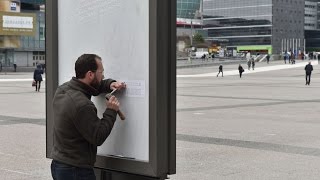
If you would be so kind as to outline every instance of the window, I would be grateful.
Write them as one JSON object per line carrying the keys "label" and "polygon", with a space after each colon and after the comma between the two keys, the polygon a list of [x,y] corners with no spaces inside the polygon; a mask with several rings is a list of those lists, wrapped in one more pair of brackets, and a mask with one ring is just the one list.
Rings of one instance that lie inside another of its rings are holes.
{"label": "window", "polygon": [[39,31],[39,39],[41,40],[45,40],[45,29],[44,25],[41,26],[40,24]]}

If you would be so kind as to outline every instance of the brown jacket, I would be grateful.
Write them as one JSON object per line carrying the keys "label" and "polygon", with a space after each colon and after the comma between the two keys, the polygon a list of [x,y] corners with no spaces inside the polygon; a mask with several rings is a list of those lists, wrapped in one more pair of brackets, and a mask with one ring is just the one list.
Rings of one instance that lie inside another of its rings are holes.
{"label": "brown jacket", "polygon": [[53,101],[54,124],[53,135],[53,147],[51,152],[51,156],[54,160],[77,167],[92,168],[96,160],[97,146],[100,146],[110,134],[116,119],[116,111],[110,109],[106,109],[101,120],[97,115],[97,110],[91,99],[90,101],[92,95],[97,95],[103,92],[110,92],[110,84],[115,81],[111,79],[101,81],[101,87],[98,91],[92,87],[85,84],[73,77],[70,81],[65,83],[57,88]]}

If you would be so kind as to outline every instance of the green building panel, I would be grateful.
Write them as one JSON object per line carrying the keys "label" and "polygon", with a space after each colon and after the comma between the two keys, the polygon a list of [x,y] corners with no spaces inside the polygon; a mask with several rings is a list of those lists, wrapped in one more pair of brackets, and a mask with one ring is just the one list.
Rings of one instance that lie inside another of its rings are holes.
{"label": "green building panel", "polygon": [[184,18],[193,19],[195,15],[195,12],[200,9],[200,0],[177,0],[177,18]]}

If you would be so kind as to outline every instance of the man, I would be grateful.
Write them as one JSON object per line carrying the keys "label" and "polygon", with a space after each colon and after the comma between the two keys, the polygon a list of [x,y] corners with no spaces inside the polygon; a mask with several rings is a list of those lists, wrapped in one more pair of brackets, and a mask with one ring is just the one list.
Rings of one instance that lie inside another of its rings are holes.
{"label": "man", "polygon": [[222,78],[223,76],[223,67],[221,63],[219,67],[219,73],[218,71],[217,78],[219,75],[221,71],[222,74]]}
{"label": "man", "polygon": [[304,85],[310,85],[311,77],[311,73],[313,70],[313,65],[312,67],[310,60],[309,63],[305,66],[306,78],[306,84]]}
{"label": "man", "polygon": [[248,70],[250,70],[251,64],[251,60],[249,60],[248,62],[247,60]]}
{"label": "man", "polygon": [[241,64],[239,64],[238,69],[240,77],[241,79],[242,75],[242,74],[244,71],[243,66],[242,68]]}
{"label": "man", "polygon": [[251,60],[252,68],[253,71],[255,67],[255,62],[253,57]]}
{"label": "man", "polygon": [[94,164],[96,160],[97,146],[101,146],[110,133],[116,120],[116,116],[120,105],[117,99],[113,95],[106,103],[106,109],[103,114],[103,118],[98,118],[97,114],[97,110],[91,99],[91,95],[96,96],[103,92],[109,92],[113,89],[120,90],[127,87],[124,83],[115,81],[111,79],[104,80],[104,71],[101,58],[94,54],[82,54],[77,60],[75,64],[75,69],[76,77],[73,77],[70,81],[65,83],[57,88],[53,101],[54,126],[53,133],[53,147],[51,153],[52,160],[51,169],[52,176],[54,180],[77,180],[81,178],[83,180],[95,180],[96,178],[93,169]]}
{"label": "man", "polygon": [[270,56],[268,53],[266,57],[267,61],[267,64],[269,64]]}
{"label": "man", "polygon": [[16,72],[17,68],[17,64],[15,63],[13,64],[14,68],[14,72]]}

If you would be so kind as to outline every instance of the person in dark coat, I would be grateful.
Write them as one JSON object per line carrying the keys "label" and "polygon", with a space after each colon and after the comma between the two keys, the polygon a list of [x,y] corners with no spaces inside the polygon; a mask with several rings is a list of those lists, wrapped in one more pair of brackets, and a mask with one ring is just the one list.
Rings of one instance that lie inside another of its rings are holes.
{"label": "person in dark coat", "polygon": [[252,58],[251,62],[252,66],[252,70],[254,70],[255,66],[255,62],[253,58]]}
{"label": "person in dark coat", "polygon": [[313,65],[312,67],[311,62],[310,62],[305,66],[306,78],[306,84],[304,85],[310,85],[311,77],[311,73],[313,70]]}
{"label": "person in dark coat", "polygon": [[242,67],[240,63],[238,68],[240,77],[241,79],[242,75],[242,74],[244,71],[243,67]]}
{"label": "person in dark coat", "polygon": [[249,71],[251,67],[251,61],[250,58],[247,62],[248,68]]}
{"label": "person in dark coat", "polygon": [[14,68],[14,72],[18,71],[17,70],[17,64],[15,63],[13,64]]}
{"label": "person in dark coat", "polygon": [[267,61],[267,64],[269,64],[270,56],[268,53],[266,57]]}
{"label": "person in dark coat", "polygon": [[112,79],[104,79],[104,70],[101,57],[94,54],[84,54],[79,57],[75,63],[75,71],[76,77],[58,87],[53,98],[52,108],[53,118],[53,137],[51,137],[53,144],[50,157],[52,158],[51,169],[51,175],[54,180],[95,180],[101,178],[96,178],[94,171],[94,165],[96,161],[97,151],[98,146],[101,146],[109,136],[116,121],[117,112],[119,111],[120,104],[115,95],[105,101],[106,106],[98,113],[102,116],[98,116],[97,108],[91,100],[91,97],[114,90],[120,90],[126,87],[125,83],[116,81]]}
{"label": "person in dark coat", "polygon": [[218,71],[217,78],[219,75],[221,71],[222,74],[222,78],[223,76],[223,67],[221,63],[219,67],[219,73]]}
{"label": "person in dark coat", "polygon": [[42,78],[43,70],[41,68],[41,66],[42,65],[38,64],[36,70],[35,68],[33,78],[36,83],[36,91],[38,91],[39,93],[41,82],[43,80]]}

